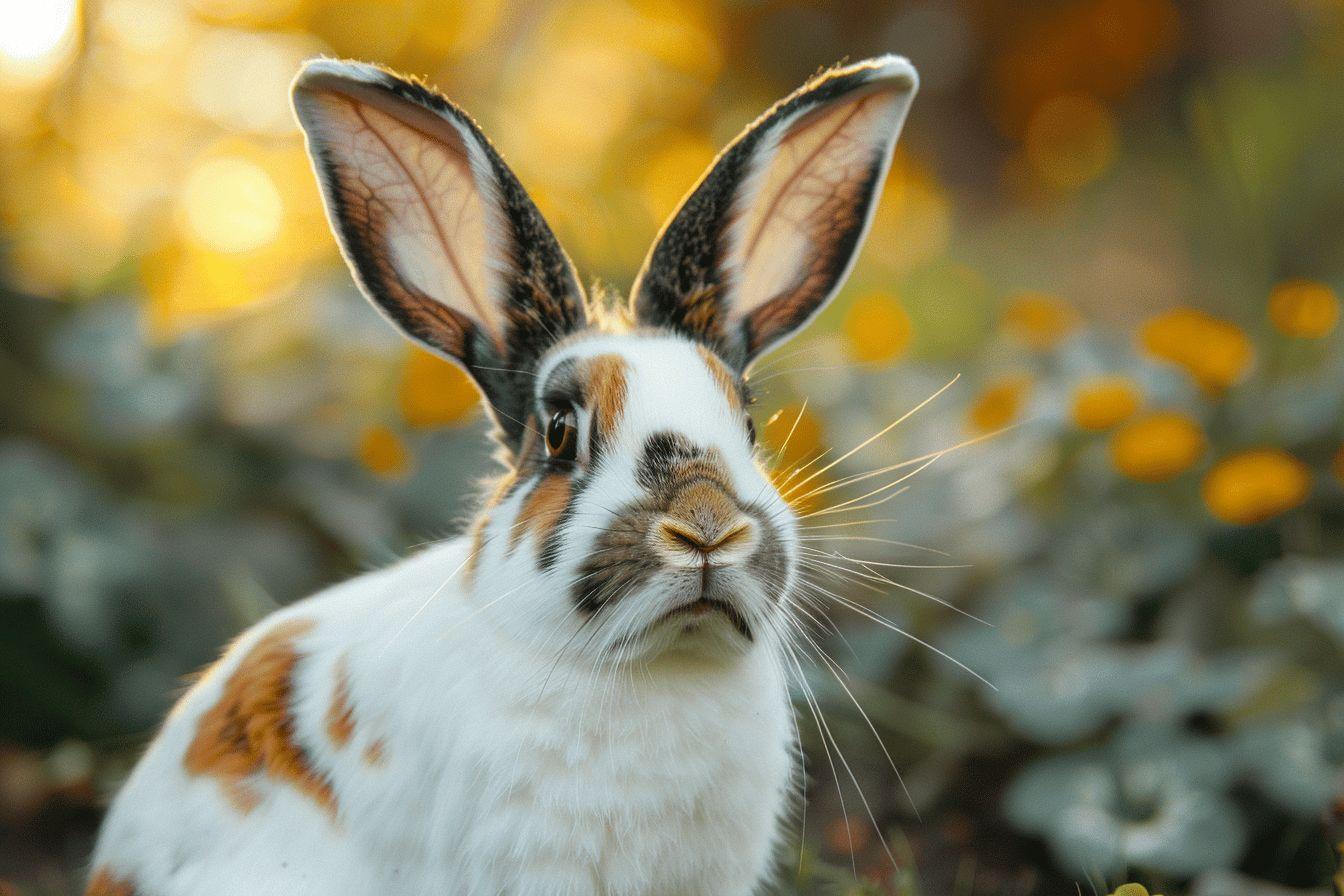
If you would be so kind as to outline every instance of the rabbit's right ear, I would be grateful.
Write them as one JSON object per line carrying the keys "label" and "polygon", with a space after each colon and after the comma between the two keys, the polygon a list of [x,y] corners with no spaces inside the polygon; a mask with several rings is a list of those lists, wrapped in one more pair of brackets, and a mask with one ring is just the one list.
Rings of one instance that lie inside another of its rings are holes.
{"label": "rabbit's right ear", "polygon": [[308,62],[294,81],[293,102],[321,188],[331,226],[362,291],[401,330],[431,350],[462,365],[480,386],[509,442],[516,445],[524,430],[532,388],[531,372],[539,357],[558,339],[586,324],[584,298],[570,261],[519,182],[469,117],[440,94],[371,65],[322,59]]}

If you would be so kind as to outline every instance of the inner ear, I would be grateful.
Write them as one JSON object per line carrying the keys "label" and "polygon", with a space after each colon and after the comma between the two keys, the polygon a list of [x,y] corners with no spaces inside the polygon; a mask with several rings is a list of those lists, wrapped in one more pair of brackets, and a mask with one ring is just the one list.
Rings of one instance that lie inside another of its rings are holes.
{"label": "inner ear", "polygon": [[810,321],[837,292],[846,277],[870,223],[876,199],[918,82],[914,70],[904,58],[887,56],[826,71],[774,106],[725,149],[661,232],[636,281],[631,302],[640,322],[675,330],[711,346],[739,371]]}
{"label": "inner ear", "polygon": [[586,306],[573,267],[520,183],[470,117],[444,97],[421,84],[365,64],[323,59],[306,64],[293,85],[294,110],[303,128],[331,224],[360,288],[381,312],[408,335],[465,368],[480,387],[508,446],[520,445],[533,386],[533,374],[543,353],[562,337],[586,325]]}

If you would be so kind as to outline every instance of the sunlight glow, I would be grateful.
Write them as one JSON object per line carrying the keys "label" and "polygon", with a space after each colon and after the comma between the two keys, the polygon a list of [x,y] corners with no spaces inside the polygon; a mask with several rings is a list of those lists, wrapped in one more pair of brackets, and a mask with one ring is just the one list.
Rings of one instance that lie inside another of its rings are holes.
{"label": "sunlight glow", "polygon": [[53,70],[74,44],[76,26],[79,19],[79,0],[43,0],[39,2],[22,2],[18,0],[8,0],[0,6],[0,72],[26,78],[42,77]]}
{"label": "sunlight glow", "polygon": [[189,175],[183,192],[183,202],[187,222],[193,234],[210,248],[223,252],[234,253],[248,252],[265,246],[278,235],[282,221],[283,206],[278,190],[268,174],[253,162],[238,157],[222,157],[202,161]]}

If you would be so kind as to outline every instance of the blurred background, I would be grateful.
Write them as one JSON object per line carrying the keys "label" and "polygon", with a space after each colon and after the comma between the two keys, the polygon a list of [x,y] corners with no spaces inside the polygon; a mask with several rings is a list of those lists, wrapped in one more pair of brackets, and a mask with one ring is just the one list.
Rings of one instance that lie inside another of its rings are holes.
{"label": "blurred background", "polygon": [[[491,465],[473,389],[455,369],[402,342],[357,295],[330,238],[287,99],[299,61],[321,53],[372,60],[424,76],[474,113],[545,212],[585,276],[625,290],[659,224],[727,139],[822,65],[891,50],[912,57],[924,79],[869,240],[850,283],[816,326],[755,371],[760,426],[782,470],[857,444],[960,375],[938,399],[823,479],[837,486],[802,502],[835,537],[808,546],[816,583],[927,642],[925,647],[836,602],[808,683],[830,728],[823,737],[798,695],[811,778],[805,828],[787,863],[786,893],[1105,894],[1129,880],[1166,895],[1267,896],[1331,892],[1344,773],[1344,360],[1338,321],[1344,278],[1344,5],[1337,0],[870,0],[820,7],[787,0],[584,0],[567,4],[501,0],[4,0],[0,19],[0,893],[59,894],[77,890],[100,812],[189,673],[266,611],[458,529]],[[892,478],[839,479],[1008,430],[943,456],[880,508],[862,494]]]}

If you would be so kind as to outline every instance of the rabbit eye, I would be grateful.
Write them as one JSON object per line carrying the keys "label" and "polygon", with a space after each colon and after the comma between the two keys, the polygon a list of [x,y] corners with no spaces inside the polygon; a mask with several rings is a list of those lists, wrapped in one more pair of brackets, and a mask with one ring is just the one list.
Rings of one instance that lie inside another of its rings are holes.
{"label": "rabbit eye", "polygon": [[555,411],[548,424],[545,435],[547,453],[550,458],[565,461],[574,461],[577,455],[578,436],[577,417],[573,408],[566,406]]}

